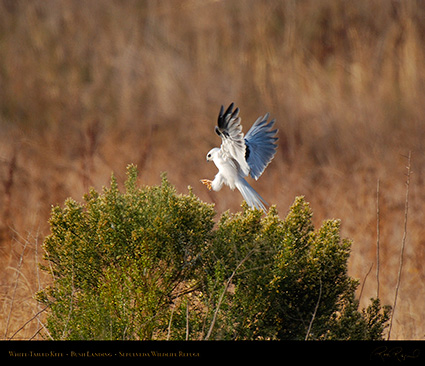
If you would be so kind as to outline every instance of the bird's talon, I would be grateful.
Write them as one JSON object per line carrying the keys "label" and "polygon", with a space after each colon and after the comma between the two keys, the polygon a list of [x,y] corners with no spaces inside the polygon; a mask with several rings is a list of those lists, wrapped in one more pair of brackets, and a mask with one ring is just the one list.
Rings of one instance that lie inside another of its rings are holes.
{"label": "bird's talon", "polygon": [[206,185],[209,190],[211,191],[212,187],[212,181],[207,179],[201,179],[200,181],[205,185]]}

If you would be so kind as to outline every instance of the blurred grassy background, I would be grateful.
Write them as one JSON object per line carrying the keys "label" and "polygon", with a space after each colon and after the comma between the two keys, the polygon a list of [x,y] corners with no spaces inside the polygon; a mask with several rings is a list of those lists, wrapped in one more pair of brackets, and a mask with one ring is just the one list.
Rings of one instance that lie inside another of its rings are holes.
{"label": "blurred grassy background", "polygon": [[[376,196],[378,178],[380,183],[380,293],[383,303],[392,304],[396,285],[403,228],[407,153],[412,150],[412,179],[410,187],[408,230],[402,281],[391,335],[393,339],[425,339],[425,315],[422,310],[425,291],[424,246],[425,112],[425,3],[421,1],[358,0],[353,2],[328,0],[258,0],[102,1],[52,0],[35,1],[1,0],[0,8],[0,338],[22,338],[40,338],[43,331],[39,306],[31,296],[47,282],[36,266],[42,259],[42,241],[48,230],[47,222],[52,204],[61,204],[68,195],[78,200],[91,185],[98,189],[108,183],[112,171],[123,182],[127,163],[138,164],[142,184],[160,183],[160,172],[167,171],[170,181],[183,193],[189,184],[204,201],[215,202],[218,213],[239,210],[241,199],[239,193],[224,189],[218,193],[207,192],[198,179],[214,177],[216,167],[204,160],[209,149],[221,143],[213,131],[220,105],[234,101],[240,108],[245,133],[257,117],[269,111],[279,129],[279,148],[274,160],[258,182],[251,182],[258,192],[284,216],[296,195],[305,195],[313,210],[317,225],[325,218],[341,218],[343,235],[354,239],[349,274],[365,282],[362,301],[376,295]],[[35,318],[19,331],[26,321]]]}

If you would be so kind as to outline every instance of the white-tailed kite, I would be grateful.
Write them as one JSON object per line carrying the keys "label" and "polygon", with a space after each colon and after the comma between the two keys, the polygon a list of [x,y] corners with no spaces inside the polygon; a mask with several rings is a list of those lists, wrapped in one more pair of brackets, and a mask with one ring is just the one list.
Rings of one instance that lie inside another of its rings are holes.
{"label": "white-tailed kite", "polygon": [[276,153],[277,146],[276,141],[279,139],[276,137],[277,129],[272,130],[275,120],[267,121],[269,116],[268,112],[264,117],[259,117],[248,132],[245,137],[242,131],[241,120],[239,116],[239,107],[233,111],[234,103],[231,103],[225,112],[222,105],[218,118],[218,126],[215,127],[215,131],[222,139],[221,148],[214,148],[208,152],[206,159],[214,162],[219,171],[216,175],[213,181],[206,179],[200,181],[207,186],[209,190],[219,191],[224,184],[230,187],[232,190],[236,187],[241,193],[243,197],[250,207],[266,211],[264,204],[267,204],[264,200],[248,183],[244,178],[249,175],[257,180],[271,161]]}

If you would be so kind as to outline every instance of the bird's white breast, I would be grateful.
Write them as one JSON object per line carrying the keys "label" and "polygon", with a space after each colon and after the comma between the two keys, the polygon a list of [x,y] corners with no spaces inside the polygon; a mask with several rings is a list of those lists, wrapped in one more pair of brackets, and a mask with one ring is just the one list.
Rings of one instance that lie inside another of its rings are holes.
{"label": "bird's white breast", "polygon": [[239,175],[236,167],[234,162],[229,159],[224,159],[221,153],[215,155],[213,160],[215,164],[219,171],[218,175],[221,174],[224,184],[228,185],[231,189],[235,189],[235,182],[239,179]]}

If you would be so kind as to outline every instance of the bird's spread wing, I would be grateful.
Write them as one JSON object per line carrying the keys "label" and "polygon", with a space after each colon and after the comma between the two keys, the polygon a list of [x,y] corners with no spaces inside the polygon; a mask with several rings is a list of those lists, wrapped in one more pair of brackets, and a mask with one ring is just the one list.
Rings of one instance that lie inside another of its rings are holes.
{"label": "bird's spread wing", "polygon": [[239,112],[239,108],[236,108],[233,112],[234,104],[232,102],[225,112],[222,105],[218,118],[218,125],[215,129],[216,133],[222,138],[222,142],[221,149],[225,158],[235,160],[239,166],[244,176],[248,175],[250,171],[250,168],[245,157],[246,151],[246,146],[240,122]]}
{"label": "bird's spread wing", "polygon": [[259,117],[245,136],[246,152],[246,160],[249,167],[251,176],[257,180],[271,161],[276,153],[277,146],[276,141],[279,139],[276,137],[277,129],[272,130],[275,120],[267,121],[269,115],[268,113],[263,117]]}

